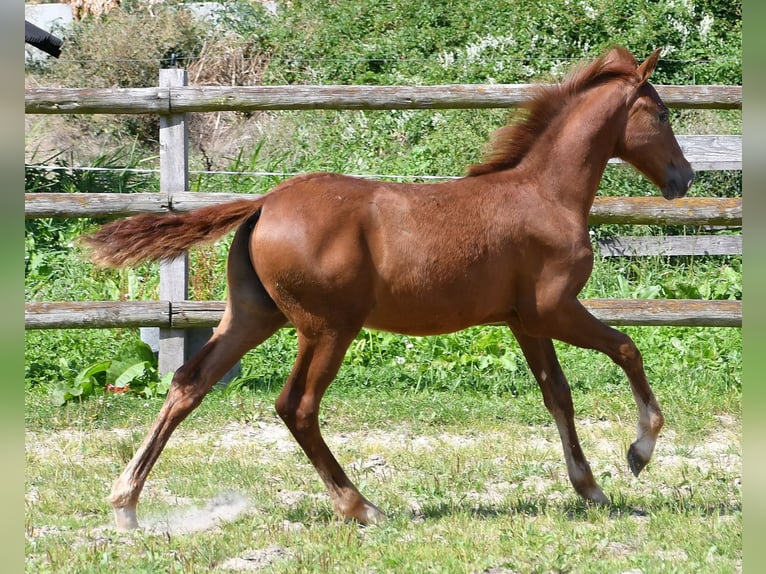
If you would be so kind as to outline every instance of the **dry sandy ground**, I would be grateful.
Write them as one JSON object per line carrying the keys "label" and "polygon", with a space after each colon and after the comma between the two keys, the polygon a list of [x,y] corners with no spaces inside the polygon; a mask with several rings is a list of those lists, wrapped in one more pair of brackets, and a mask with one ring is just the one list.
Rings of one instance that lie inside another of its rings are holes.
{"label": "dry sandy ground", "polygon": [[[371,429],[340,433],[326,432],[328,444],[336,450],[348,444],[369,455],[346,465],[348,469],[384,476],[397,472],[383,454],[398,446],[412,452],[449,448],[470,451],[484,443],[495,443],[499,438],[492,432],[447,433],[429,436],[411,434],[405,427],[389,430]],[[668,470],[690,464],[704,475],[715,467],[735,478],[732,492],[737,493],[741,482],[741,424],[733,418],[721,416],[717,430],[702,445],[679,447],[676,434],[670,428],[663,431],[652,465]],[[240,493],[224,492],[201,507],[174,495],[152,480],[150,476],[143,495],[162,498],[173,504],[175,511],[163,516],[140,516],[143,530],[160,534],[178,535],[212,529],[254,510],[249,500]],[[170,439],[188,444],[196,442],[213,446],[213,453],[244,450],[266,462],[276,456],[293,455],[299,448],[283,424],[276,422],[231,422],[213,435],[182,425]],[[627,430],[613,422],[583,420],[578,424],[589,459],[598,472],[623,473],[624,445],[621,438]],[[557,480],[566,480],[561,449],[554,429],[529,428],[528,436],[518,438],[543,456],[561,462],[559,472],[527,478],[523,487],[551,499],[562,496],[552,485]],[[64,455],[71,459],[77,456],[76,445],[94,438],[92,430],[75,431],[68,430],[56,433],[27,433],[26,452],[42,457]],[[274,545],[264,549],[250,550],[219,565],[222,570],[237,571],[263,570],[276,560],[289,557],[289,550]],[[487,483],[482,491],[470,492],[466,498],[478,504],[497,504],[516,486],[506,482]],[[279,494],[280,502],[290,507],[304,497],[321,496],[300,491],[282,490]],[[135,432],[129,429],[116,429],[108,431],[94,431],[109,435],[125,436]],[[42,536],[50,533],[44,527],[35,529],[33,536]],[[413,499],[410,504],[413,515],[417,520],[418,503]],[[36,493],[27,491],[26,500],[34,505]],[[301,524],[285,523],[283,528],[303,528]]]}

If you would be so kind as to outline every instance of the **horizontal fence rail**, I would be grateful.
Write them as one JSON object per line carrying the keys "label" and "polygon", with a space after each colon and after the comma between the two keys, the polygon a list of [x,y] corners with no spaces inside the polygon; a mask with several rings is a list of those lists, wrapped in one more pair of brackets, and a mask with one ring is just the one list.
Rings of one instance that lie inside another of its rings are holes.
{"label": "horizontal fence rail", "polygon": [[597,241],[597,247],[603,257],[667,256],[693,255],[737,255],[742,253],[742,235],[721,235],[646,237],[637,236],[618,237]]}
{"label": "horizontal fence rail", "polygon": [[[26,88],[25,95],[26,114],[156,114],[183,122],[184,113],[193,112],[324,109],[329,110],[457,109],[517,107],[534,95],[540,84],[449,85],[429,86],[190,86],[160,81],[161,87],[116,89],[50,88]],[[165,330],[208,328],[218,325],[224,308],[224,302],[176,300],[174,296],[160,295],[161,301],[59,302],[26,302],[25,325],[27,329],[155,327]],[[123,217],[141,213],[186,212],[200,207],[258,195],[222,193],[191,193],[175,183],[167,193],[167,183],[160,193],[92,193],[84,194],[50,193],[25,194],[25,218]],[[589,224],[688,225],[731,228],[742,226],[742,202],[740,198],[686,198],[667,202],[658,195],[651,197],[597,197],[590,213]],[[613,325],[742,327],[742,301],[639,299],[588,299],[582,301],[600,320]],[[628,256],[649,252],[660,254],[705,253],[741,253],[741,234],[692,237],[616,238],[595,243],[603,256]],[[678,135],[678,142],[696,171],[742,169],[742,137],[738,135]],[[742,109],[742,87],[718,85],[694,86],[656,85],[657,91],[669,107],[691,109]],[[165,161],[163,174],[187,152],[181,146]]]}
{"label": "horizontal fence rail", "polygon": [[[255,194],[181,192],[172,194],[156,193],[118,194],[104,193],[75,194],[65,193],[25,193],[25,217],[29,219],[42,218],[121,217],[144,213],[186,212],[195,209],[234,200],[261,197]],[[738,198],[685,198],[669,201],[659,197],[596,197],[589,218],[589,224],[614,224],[707,225],[740,226],[742,222],[742,200]]]}
{"label": "horizontal fence rail", "polygon": [[[110,301],[106,302],[48,302],[26,303],[25,324],[27,329],[158,327],[180,329],[216,326],[222,317],[225,305],[223,301]],[[583,303],[596,317],[609,324],[628,326],[701,326],[742,327],[742,301],[677,299],[611,299],[583,299]]]}
{"label": "horizontal fence rail", "polygon": [[[25,92],[25,113],[30,114],[138,114],[149,113],[162,114],[194,112],[327,109],[340,110],[443,109],[468,109],[512,107],[528,101],[540,84],[458,84],[460,85],[404,86],[295,85],[285,86],[196,86],[129,88],[27,88]],[[654,85],[667,107],[702,109],[742,109],[742,86],[720,85],[700,85],[692,86]]]}

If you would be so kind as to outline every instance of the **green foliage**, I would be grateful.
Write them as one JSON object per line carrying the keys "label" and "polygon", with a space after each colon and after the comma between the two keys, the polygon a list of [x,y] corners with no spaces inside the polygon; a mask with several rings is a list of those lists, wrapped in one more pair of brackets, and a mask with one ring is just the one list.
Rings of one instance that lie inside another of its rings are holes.
{"label": "green foliage", "polygon": [[[93,394],[98,383],[98,375],[104,374],[107,370],[109,366],[109,361],[99,361],[74,374],[70,380],[60,382],[53,386],[52,391],[52,398],[55,404],[61,406],[68,400],[85,398]],[[63,374],[67,372],[68,368],[67,361],[61,357],[60,362]]]}
{"label": "green foliage", "polygon": [[663,47],[665,59],[657,71],[657,83],[741,83],[741,4],[735,1],[725,10],[706,2],[653,2],[646,0],[620,0],[609,2],[598,0],[528,0],[500,3],[484,0],[472,2],[410,2],[385,0],[329,3],[315,0],[304,0],[279,9],[262,40],[275,63],[269,75],[276,83],[297,82],[367,83],[522,82],[548,75],[558,75],[570,60],[594,56],[616,42],[644,56],[657,47]]}
{"label": "green foliage", "polygon": [[718,257],[678,257],[613,258],[597,259],[594,272],[582,293],[582,297],[609,297],[683,299],[738,300],[742,299],[742,256]]}
{"label": "green foliage", "polygon": [[219,3],[223,6],[216,14],[214,27],[216,32],[230,37],[245,38],[249,42],[256,45],[261,42],[261,38],[267,28],[271,26],[270,15],[261,3],[248,0],[223,0]]}
{"label": "green foliage", "polygon": [[158,376],[155,357],[147,345],[140,341],[134,341],[129,348],[124,348],[117,358],[109,360],[97,360],[78,370],[73,369],[67,359],[60,357],[58,361],[62,379],[50,386],[51,397],[54,404],[60,407],[70,400],[82,400],[97,394],[110,393],[134,393],[148,398],[166,396],[173,373],[169,373],[162,377]]}
{"label": "green foliage", "polygon": [[[265,27],[262,18],[242,19],[239,31],[256,45],[267,62],[260,83],[389,84],[407,85],[452,83],[525,82],[558,79],[572,66],[599,53],[612,44],[624,44],[641,59],[657,46],[666,49],[653,78],[656,83],[688,84],[703,83],[741,83],[741,9],[737,1],[724,11],[704,2],[650,2],[646,0],[598,1],[549,0],[499,3],[481,0],[477,3],[383,1],[330,3],[308,0],[281,7]],[[402,111],[333,112],[319,111],[284,112],[270,116],[266,134],[257,140],[258,155],[266,162],[252,166],[267,172],[268,159],[278,155],[281,172],[322,170],[369,174],[428,175],[461,176],[466,166],[479,160],[488,135],[507,121],[506,110],[406,110]],[[739,133],[740,111],[677,111],[677,133],[709,133],[710,125],[729,133]],[[740,174],[701,174],[694,194],[738,194]],[[609,195],[656,193],[646,181],[621,174],[607,177],[601,190]]]}

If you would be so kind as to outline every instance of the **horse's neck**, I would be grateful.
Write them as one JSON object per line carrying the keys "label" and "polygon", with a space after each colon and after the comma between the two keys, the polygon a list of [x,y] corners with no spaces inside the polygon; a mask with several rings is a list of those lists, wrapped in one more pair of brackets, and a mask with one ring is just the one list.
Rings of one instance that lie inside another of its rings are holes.
{"label": "horse's neck", "polygon": [[560,205],[580,213],[587,218],[608,161],[613,155],[619,136],[627,119],[627,108],[616,87],[602,86],[592,90],[570,104],[571,109],[543,134],[539,145],[535,147],[536,157],[530,167],[540,173],[541,193],[551,196]]}

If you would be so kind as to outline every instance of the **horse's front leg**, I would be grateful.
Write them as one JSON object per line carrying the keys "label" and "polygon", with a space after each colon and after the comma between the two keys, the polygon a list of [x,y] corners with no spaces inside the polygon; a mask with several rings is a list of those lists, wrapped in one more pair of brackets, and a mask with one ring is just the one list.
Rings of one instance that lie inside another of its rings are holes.
{"label": "horse's front leg", "polygon": [[566,461],[570,481],[577,492],[585,499],[600,504],[610,504],[609,500],[595,481],[592,472],[583,452],[576,431],[574,421],[574,411],[570,387],[560,367],[551,339],[527,336],[517,328],[512,329],[542,392],[545,405],[553,417],[558,429]]}
{"label": "horse's front leg", "polygon": [[660,408],[647,380],[640,351],[628,335],[603,323],[591,314],[578,300],[573,298],[559,303],[537,323],[548,336],[579,347],[601,351],[621,367],[628,377],[639,414],[637,437],[628,450],[627,459],[631,471],[637,476],[649,461],[653,453],[664,419]]}

